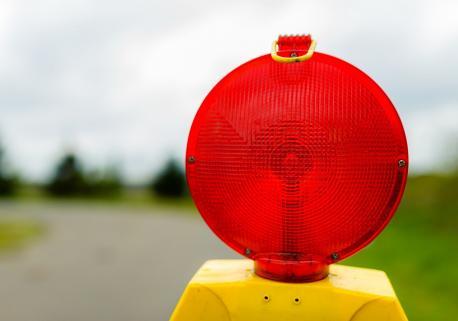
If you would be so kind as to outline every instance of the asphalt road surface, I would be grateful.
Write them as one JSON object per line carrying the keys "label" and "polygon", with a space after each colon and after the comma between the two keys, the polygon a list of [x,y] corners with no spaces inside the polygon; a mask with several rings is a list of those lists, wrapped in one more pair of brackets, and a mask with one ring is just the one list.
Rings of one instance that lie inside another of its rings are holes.
{"label": "asphalt road surface", "polygon": [[32,217],[45,223],[48,232],[18,251],[0,255],[0,321],[160,321],[168,319],[187,282],[206,259],[239,257],[213,235],[198,215],[192,215],[168,209],[132,209],[126,206],[49,205],[0,203],[0,218],[13,215],[17,217]]}

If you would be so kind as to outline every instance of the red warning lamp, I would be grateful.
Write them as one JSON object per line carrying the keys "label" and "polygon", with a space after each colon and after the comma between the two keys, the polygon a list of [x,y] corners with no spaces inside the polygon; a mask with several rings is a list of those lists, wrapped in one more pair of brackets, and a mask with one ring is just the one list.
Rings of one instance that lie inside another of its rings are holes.
{"label": "red warning lamp", "polygon": [[238,252],[255,261],[255,273],[265,278],[289,282],[302,282],[322,279],[328,275],[328,265],[346,258],[369,244],[385,227],[393,215],[400,201],[406,181],[408,160],[406,139],[402,125],[395,108],[380,87],[363,72],[346,62],[325,54],[314,52],[315,42],[308,36],[281,37],[275,42],[272,54],[259,57],[240,66],[223,78],[210,92],[199,109],[192,126],[187,147],[187,178],[192,196],[201,215],[212,230],[228,245]]}

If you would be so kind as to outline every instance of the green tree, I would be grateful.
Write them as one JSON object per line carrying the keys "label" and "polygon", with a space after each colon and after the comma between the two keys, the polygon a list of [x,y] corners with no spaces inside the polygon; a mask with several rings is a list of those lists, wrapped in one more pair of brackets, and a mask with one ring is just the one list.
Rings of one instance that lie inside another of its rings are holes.
{"label": "green tree", "polygon": [[154,194],[161,197],[176,198],[185,196],[187,192],[185,175],[183,169],[174,159],[170,159],[165,165],[163,169],[159,173],[153,180],[151,184],[151,189]]}
{"label": "green tree", "polygon": [[84,196],[85,197],[108,197],[117,196],[121,193],[122,187],[122,180],[118,170],[114,166],[103,171],[95,170],[85,172],[81,162],[75,154],[70,153],[63,156],[58,163],[54,173],[50,181],[46,186],[47,191],[51,194],[58,197]]}
{"label": "green tree", "polygon": [[56,196],[70,196],[81,195],[85,193],[86,188],[86,184],[80,162],[77,157],[72,153],[64,155],[58,164],[54,174],[50,181],[46,187],[48,191],[52,194]]}
{"label": "green tree", "polygon": [[5,154],[3,149],[1,145],[0,146],[0,196],[10,196],[16,193],[17,191],[18,183],[18,179],[9,171],[8,170],[4,157]]}

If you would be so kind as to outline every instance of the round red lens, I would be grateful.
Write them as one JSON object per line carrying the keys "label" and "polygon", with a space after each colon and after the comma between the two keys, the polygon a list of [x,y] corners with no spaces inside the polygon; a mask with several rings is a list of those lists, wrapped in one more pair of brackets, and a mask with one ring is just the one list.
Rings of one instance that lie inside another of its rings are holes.
{"label": "round red lens", "polygon": [[267,278],[293,282],[299,282],[324,278],[327,273],[327,265],[349,256],[368,244],[386,225],[394,213],[401,199],[407,176],[407,145],[401,122],[390,100],[368,76],[348,63],[328,55],[315,53],[309,61],[298,63],[277,63],[268,55],[257,58],[235,69],[214,87],[201,106],[192,125],[187,151],[187,178],[192,196],[202,216],[213,231],[227,244],[238,252],[255,260],[256,273]]}

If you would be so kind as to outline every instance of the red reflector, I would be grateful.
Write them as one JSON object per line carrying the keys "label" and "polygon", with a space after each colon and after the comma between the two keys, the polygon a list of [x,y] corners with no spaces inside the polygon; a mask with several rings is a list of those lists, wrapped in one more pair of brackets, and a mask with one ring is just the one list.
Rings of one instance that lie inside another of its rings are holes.
{"label": "red reflector", "polygon": [[235,69],[216,85],[203,102],[192,125],[187,148],[187,177],[192,196],[202,216],[213,231],[227,244],[238,252],[255,260],[256,273],[267,278],[292,282],[299,282],[319,279],[327,276],[327,265],[342,260],[367,245],[388,223],[400,202],[407,175],[407,145],[401,122],[391,102],[380,88],[368,76],[348,63],[328,55],[315,53],[311,59],[301,63],[280,63],[273,61],[270,55],[259,57]]}

